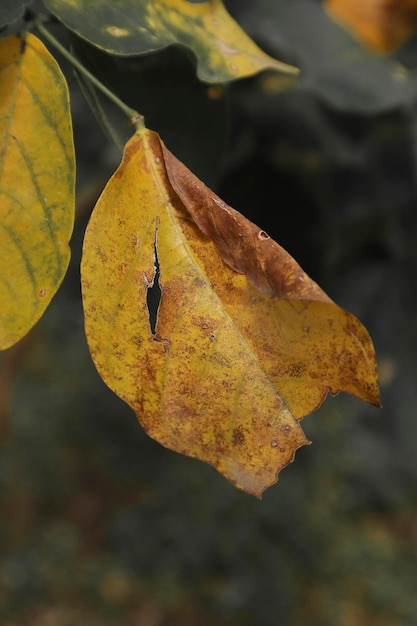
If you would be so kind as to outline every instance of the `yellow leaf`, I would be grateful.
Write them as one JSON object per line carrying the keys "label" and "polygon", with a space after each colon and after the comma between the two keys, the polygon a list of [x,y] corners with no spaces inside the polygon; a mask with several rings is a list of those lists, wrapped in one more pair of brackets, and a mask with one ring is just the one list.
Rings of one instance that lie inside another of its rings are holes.
{"label": "yellow leaf", "polygon": [[266,69],[272,69],[294,77],[298,74],[298,70],[265,54],[246,34],[225,9],[221,0],[210,0],[195,3],[184,0],[120,0],[117,4],[102,0],[46,0],[45,5],[68,27],[79,35],[103,50],[115,54],[128,55],[146,53],[154,51],[176,43],[186,46],[193,51],[197,59],[197,74],[201,80],[209,82],[225,82],[235,79],[250,76]]}
{"label": "yellow leaf", "polygon": [[[141,129],[127,144],[121,165],[108,184],[94,210],[86,232],[82,263],[82,283],[87,338],[96,367],[107,385],[132,406],[149,435],[167,447],[211,463],[235,485],[259,497],[264,489],[275,482],[278,471],[292,460],[296,449],[308,442],[297,420],[316,408],[328,391],[346,390],[378,405],[379,397],[373,348],[367,333],[358,320],[335,305],[284,250],[265,233],[217,197],[165,148],[156,133]],[[159,279],[161,298],[154,334],[151,329],[146,294]]]}
{"label": "yellow leaf", "polygon": [[378,52],[391,52],[417,30],[417,0],[397,0],[393,1],[381,0],[334,0],[326,0],[326,4],[330,14],[353,32],[367,47]]}
{"label": "yellow leaf", "polygon": [[68,242],[72,231],[74,215],[74,158],[68,96],[65,80],[57,64],[41,42],[31,34],[23,40],[15,35],[0,41],[0,302],[0,348],[7,348],[25,335],[42,314],[57,290],[65,274],[70,256]]}

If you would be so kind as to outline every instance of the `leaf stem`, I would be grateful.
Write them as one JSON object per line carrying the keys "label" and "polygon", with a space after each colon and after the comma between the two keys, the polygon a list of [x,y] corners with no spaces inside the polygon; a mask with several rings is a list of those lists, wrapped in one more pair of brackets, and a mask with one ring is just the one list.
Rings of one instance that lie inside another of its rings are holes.
{"label": "leaf stem", "polygon": [[121,100],[100,81],[85,67],[79,62],[77,58],[62,45],[49,31],[43,24],[40,17],[33,22],[36,28],[45,38],[53,46],[81,73],[99,90],[124,112],[136,129],[137,130],[144,128],[144,119],[142,115],[127,105]]}

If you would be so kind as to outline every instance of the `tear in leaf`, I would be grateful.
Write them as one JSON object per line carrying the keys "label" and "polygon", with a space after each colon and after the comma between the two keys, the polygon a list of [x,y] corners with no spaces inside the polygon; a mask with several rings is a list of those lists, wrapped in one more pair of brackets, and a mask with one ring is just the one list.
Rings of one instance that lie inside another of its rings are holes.
{"label": "tear in leaf", "polygon": [[149,320],[152,336],[155,336],[158,311],[161,299],[161,291],[159,279],[160,279],[160,269],[157,248],[157,229],[156,227],[154,241],[154,274],[151,282],[149,283],[145,275],[145,284],[147,288],[147,304],[149,316]]}

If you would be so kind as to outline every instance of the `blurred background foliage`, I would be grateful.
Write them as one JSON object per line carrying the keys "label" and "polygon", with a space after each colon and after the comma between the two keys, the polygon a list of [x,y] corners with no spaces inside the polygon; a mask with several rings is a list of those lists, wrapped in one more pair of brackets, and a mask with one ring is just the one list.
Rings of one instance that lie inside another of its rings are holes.
{"label": "blurred background foliage", "polygon": [[[267,53],[301,68],[301,77],[295,84],[270,72],[226,86],[206,86],[195,80],[194,61],[179,47],[148,56],[128,59],[108,57],[72,38],[76,53],[145,117],[149,127],[159,131],[169,147],[224,198],[287,248],[329,295],[360,318],[374,339],[379,366],[383,407],[380,411],[345,395],[330,399],[302,425],[315,445],[299,450],[295,460],[260,502],[234,489],[210,467],[164,449],[145,436],[131,411],[105,387],[93,366],[85,343],[79,285],[79,264],[83,232],[95,199],[120,158],[119,148],[130,131],[116,113],[93,92],[87,93],[114,142],[107,140],[89,109],[71,72],[64,63],[71,87],[78,166],[78,217],[72,242],[73,260],[68,276],[42,321],[18,346],[3,353],[0,363],[0,621],[7,626],[127,625],[138,626],[412,626],[417,623],[416,573],[417,569],[417,357],[417,191],[416,187],[417,117],[417,38],[412,33],[377,51],[363,35],[363,15],[350,20],[348,30],[332,2],[326,7],[318,0],[229,0],[225,6]],[[396,4],[416,16],[417,5],[402,1]],[[372,7],[391,5],[373,0]]]}

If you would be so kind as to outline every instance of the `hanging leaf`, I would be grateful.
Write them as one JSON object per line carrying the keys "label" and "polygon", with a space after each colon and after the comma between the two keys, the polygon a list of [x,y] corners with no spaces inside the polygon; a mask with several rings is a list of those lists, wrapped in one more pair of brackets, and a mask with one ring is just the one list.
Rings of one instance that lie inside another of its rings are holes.
{"label": "hanging leaf", "polygon": [[[235,485],[256,496],[276,481],[277,471],[292,461],[297,448],[308,443],[297,421],[320,405],[328,391],[345,390],[376,405],[379,400],[373,348],[366,331],[357,319],[335,305],[280,246],[240,214],[226,205],[165,148],[156,133],[142,129],[128,142],[121,165],[107,185],[94,210],[86,232],[82,263],[82,281],[87,339],[97,369],[108,386],[132,406],[149,435],[167,447],[211,463]],[[161,296],[156,322],[149,314],[148,297],[160,288]]]}
{"label": "hanging leaf", "polygon": [[0,307],[0,348],[6,348],[23,337],[41,316],[64,277],[70,258],[68,243],[72,230],[74,215],[74,157],[68,95],[65,80],[56,62],[39,40],[31,34],[24,40],[15,36],[0,40]]}
{"label": "hanging leaf", "polygon": [[360,0],[326,0],[326,5],[331,15],[348,28],[352,30],[363,43],[372,50],[380,52],[391,52],[417,30],[417,0],[398,0],[388,3],[384,0],[374,0],[370,2],[364,2]]}
{"label": "hanging leaf", "polygon": [[280,62],[264,53],[245,33],[226,11],[221,0],[209,0],[205,2],[193,3],[186,0],[124,0],[116,4],[101,0],[46,0],[45,4],[64,24],[78,35],[100,48],[113,54],[132,55],[155,51],[173,44],[180,44],[192,50],[197,59],[197,73],[200,79],[207,82],[225,82],[255,74],[266,69],[272,69],[294,76],[298,73],[297,69]]}

